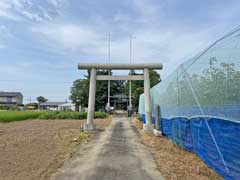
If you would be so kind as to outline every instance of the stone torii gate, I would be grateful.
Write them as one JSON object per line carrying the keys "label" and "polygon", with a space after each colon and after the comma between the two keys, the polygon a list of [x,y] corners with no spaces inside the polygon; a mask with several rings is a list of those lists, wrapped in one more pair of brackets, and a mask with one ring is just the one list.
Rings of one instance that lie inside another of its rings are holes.
{"label": "stone torii gate", "polygon": [[[96,128],[93,121],[94,117],[95,102],[96,88],[96,80],[144,80],[144,94],[145,106],[146,124],[144,124],[143,129],[149,131],[153,130],[154,126],[151,122],[151,115],[150,90],[150,86],[149,69],[162,69],[162,64],[158,63],[154,63],[132,64],[105,64],[91,63],[93,64],[85,63],[82,63],[78,64],[78,69],[86,69],[90,70],[90,81],[89,96],[88,105],[87,122],[84,126],[84,130],[89,131],[95,130]],[[143,70],[144,74],[145,75],[129,75],[123,76],[101,75],[97,75],[97,69],[112,70]]]}

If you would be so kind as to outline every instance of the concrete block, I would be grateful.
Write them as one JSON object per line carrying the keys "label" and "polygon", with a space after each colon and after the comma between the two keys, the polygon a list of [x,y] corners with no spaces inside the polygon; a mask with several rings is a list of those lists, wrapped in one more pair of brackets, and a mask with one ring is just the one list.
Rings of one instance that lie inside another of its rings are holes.
{"label": "concrete block", "polygon": [[162,131],[161,131],[154,129],[153,132],[155,136],[162,136]]}
{"label": "concrete block", "polygon": [[154,127],[154,124],[144,124],[143,126],[143,130],[148,131],[153,131]]}
{"label": "concrete block", "polygon": [[84,131],[95,131],[96,129],[96,125],[94,124],[84,124]]}

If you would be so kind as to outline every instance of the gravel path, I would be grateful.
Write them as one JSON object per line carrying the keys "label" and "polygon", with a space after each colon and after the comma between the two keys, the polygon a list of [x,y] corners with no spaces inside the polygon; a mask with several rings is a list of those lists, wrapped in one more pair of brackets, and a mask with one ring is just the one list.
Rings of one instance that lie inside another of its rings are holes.
{"label": "gravel path", "polygon": [[74,158],[66,163],[52,179],[59,180],[127,180],[159,180],[163,179],[160,173],[157,168],[152,156],[147,148],[141,143],[137,133],[133,127],[131,126],[129,118],[114,117],[110,126],[103,132],[99,138],[89,143],[85,146],[81,148]]}

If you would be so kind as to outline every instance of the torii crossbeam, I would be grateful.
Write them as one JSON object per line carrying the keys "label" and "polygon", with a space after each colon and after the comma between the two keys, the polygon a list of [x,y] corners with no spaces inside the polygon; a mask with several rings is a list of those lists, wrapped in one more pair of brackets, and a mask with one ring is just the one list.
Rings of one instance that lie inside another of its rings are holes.
{"label": "torii crossbeam", "polygon": [[[84,126],[84,130],[89,131],[95,130],[96,128],[93,121],[94,115],[95,104],[96,86],[96,80],[144,80],[144,94],[145,106],[146,124],[144,124],[143,129],[146,130],[153,130],[154,126],[151,121],[151,115],[150,90],[150,86],[149,69],[161,69],[163,68],[162,64],[158,63],[152,63],[130,64],[121,64],[123,63],[115,64],[109,64],[89,63],[82,63],[78,64],[78,69],[86,69],[90,70],[90,81],[89,96],[88,107],[87,122]],[[96,71],[98,70],[96,69],[109,70],[142,70],[144,71],[144,75],[132,75],[123,76],[101,75],[97,75]]]}

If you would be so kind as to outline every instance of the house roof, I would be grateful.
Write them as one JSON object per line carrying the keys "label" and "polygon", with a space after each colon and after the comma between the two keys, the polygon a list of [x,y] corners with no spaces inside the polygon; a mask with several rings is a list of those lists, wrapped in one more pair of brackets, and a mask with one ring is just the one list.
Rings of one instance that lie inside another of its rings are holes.
{"label": "house roof", "polygon": [[0,97],[12,97],[19,96],[23,96],[21,92],[0,92]]}
{"label": "house roof", "polygon": [[40,103],[40,106],[56,106],[67,103],[65,102],[43,102],[45,103]]}
{"label": "house roof", "polygon": [[74,106],[74,104],[69,102],[70,103],[65,103],[58,106],[60,107],[69,107]]}

